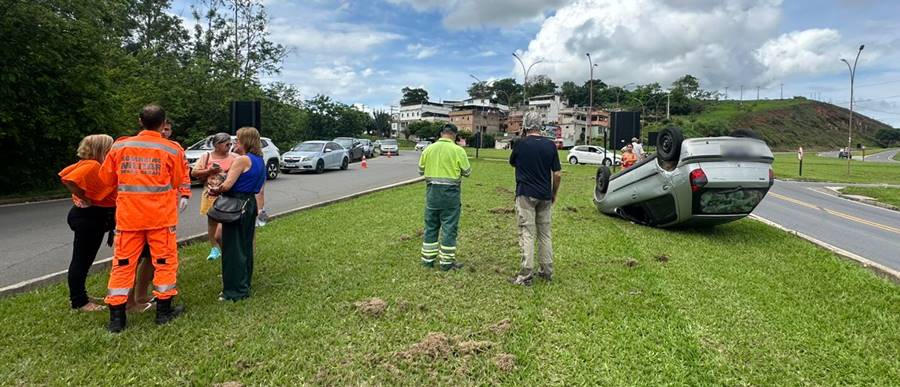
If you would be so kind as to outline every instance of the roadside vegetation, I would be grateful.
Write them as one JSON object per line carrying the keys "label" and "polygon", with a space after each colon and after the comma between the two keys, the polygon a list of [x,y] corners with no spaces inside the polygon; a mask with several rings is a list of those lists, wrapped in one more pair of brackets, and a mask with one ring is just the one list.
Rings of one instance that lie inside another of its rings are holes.
{"label": "roadside vegetation", "polygon": [[840,191],[845,194],[860,195],[870,197],[882,203],[889,204],[894,206],[900,209],[900,188],[878,187],[866,187],[853,186],[844,188]]}
{"label": "roadside vegetation", "polygon": [[776,153],[773,166],[777,178],[807,181],[842,182],[851,183],[871,183],[900,184],[900,167],[890,163],[884,163],[851,161],[850,174],[847,173],[847,160],[843,159],[823,157],[807,153],[804,157],[803,164],[803,175],[799,176],[799,162],[795,153]]}
{"label": "roadside vegetation", "polygon": [[[202,243],[182,248],[179,288],[189,312],[170,326],[154,327],[152,314],[129,316],[129,329],[117,337],[104,332],[105,314],[81,314],[68,311],[64,283],[0,300],[0,385],[84,385],[241,383],[245,385],[433,385],[437,384],[704,385],[891,385],[900,379],[900,286],[806,242],[749,219],[711,229],[657,230],[598,214],[590,200],[595,168],[565,165],[560,197],[554,209],[554,243],[556,259],[554,282],[521,289],[505,283],[519,263],[513,205],[514,171],[502,162],[474,160],[472,177],[464,182],[459,258],[467,266],[460,272],[445,273],[421,268],[418,261],[424,186],[418,183],[272,221],[258,234],[253,297],[237,304],[215,302],[220,286],[219,263],[205,261],[206,245]],[[105,293],[105,273],[89,277],[89,291],[96,296]],[[358,214],[385,221],[359,223]]]}

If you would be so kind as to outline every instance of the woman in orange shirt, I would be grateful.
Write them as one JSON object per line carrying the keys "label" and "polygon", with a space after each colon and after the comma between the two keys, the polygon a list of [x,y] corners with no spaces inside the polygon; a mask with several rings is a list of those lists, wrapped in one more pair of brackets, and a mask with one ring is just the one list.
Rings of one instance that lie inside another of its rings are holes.
{"label": "woman in orange shirt", "polygon": [[628,144],[624,149],[621,157],[621,161],[623,169],[629,168],[636,163],[637,157],[633,151],[633,147],[632,144]]}
{"label": "woman in orange shirt", "polygon": [[72,308],[86,312],[101,311],[106,308],[89,300],[86,292],[85,285],[87,274],[95,259],[105,234],[109,232],[108,243],[111,247],[115,222],[115,213],[116,195],[114,189],[103,184],[98,175],[101,164],[113,143],[112,137],[105,135],[91,135],[84,138],[78,146],[77,154],[81,160],[63,169],[59,174],[62,182],[71,193],[74,205],[69,212],[67,220],[70,227],[74,232],[73,253],[68,272],[68,283]]}

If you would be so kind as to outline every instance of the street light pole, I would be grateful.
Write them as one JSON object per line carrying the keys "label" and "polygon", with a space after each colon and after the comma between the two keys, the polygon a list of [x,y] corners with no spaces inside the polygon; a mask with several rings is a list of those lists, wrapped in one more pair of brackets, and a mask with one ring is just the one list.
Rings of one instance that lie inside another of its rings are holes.
{"label": "street light pole", "polygon": [[852,140],[852,127],[853,117],[854,95],[854,83],[856,66],[861,52],[864,48],[864,45],[860,45],[856,57],[852,66],[850,64],[846,59],[841,59],[848,67],[850,74],[850,110],[848,131],[847,164],[847,173],[850,174],[850,165],[851,157],[850,159]]}
{"label": "street light pole", "polygon": [[[589,61],[590,79],[589,101],[588,116],[588,132],[586,144],[591,144],[592,135],[593,127],[592,113],[593,105],[593,74],[594,66],[598,66],[592,63],[592,59],[589,53],[585,53]],[[577,111],[576,113],[576,120],[577,118]]]}
{"label": "street light pole", "polygon": [[538,59],[526,68],[525,64],[522,60],[516,53],[512,53],[513,57],[519,62],[522,67],[524,76],[523,83],[523,103],[525,103],[527,108],[527,82],[528,74],[533,66],[543,61],[542,59]]}

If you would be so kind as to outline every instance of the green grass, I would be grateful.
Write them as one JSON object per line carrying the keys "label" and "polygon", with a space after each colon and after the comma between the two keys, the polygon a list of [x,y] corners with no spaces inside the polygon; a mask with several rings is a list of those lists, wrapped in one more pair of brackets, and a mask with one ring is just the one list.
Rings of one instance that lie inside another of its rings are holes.
{"label": "green grass", "polygon": [[846,194],[867,196],[875,199],[880,202],[892,205],[896,207],[900,207],[900,188],[865,187],[847,187],[841,190],[841,192]]}
{"label": "green grass", "polygon": [[900,152],[898,152],[898,153],[894,155],[893,159],[897,161],[900,161]]}
{"label": "green grass", "polygon": [[900,184],[900,167],[887,163],[851,161],[850,174],[847,173],[847,159],[842,159],[821,157],[808,153],[804,156],[803,165],[803,175],[799,176],[799,162],[795,153],[777,153],[775,161],[773,165],[776,177],[810,181],[844,182],[849,183],[873,183]]}
{"label": "green grass", "polygon": [[[900,378],[900,287],[804,241],[749,219],[711,229],[670,231],[647,228],[598,214],[590,202],[594,167],[565,166],[560,198],[554,210],[555,281],[521,289],[505,283],[520,262],[513,215],[491,210],[513,208],[513,170],[501,162],[473,161],[474,176],[465,182],[458,258],[468,266],[461,272],[446,273],[420,268],[418,260],[424,188],[420,183],[305,212],[269,223],[258,235],[253,298],[235,304],[214,301],[220,289],[219,263],[205,261],[205,243],[182,248],[179,287],[189,312],[167,327],[154,327],[151,314],[129,316],[129,329],[117,337],[104,332],[106,314],[79,314],[68,310],[65,285],[59,284],[0,300],[0,385],[166,385],[185,384],[204,385],[232,381],[253,385],[500,385],[892,385]],[[452,339],[447,357],[405,359],[399,355],[431,332],[442,332]],[[372,297],[382,298],[389,305],[381,318],[366,317],[352,303]],[[484,352],[463,356],[458,343],[471,340],[487,342]],[[502,372],[493,361],[504,352],[517,357],[515,369]],[[90,293],[103,294],[106,274],[89,277]],[[512,324],[507,332],[495,332],[487,328],[507,318]],[[363,226],[353,214],[363,213],[383,221]],[[654,257],[668,255],[668,263]]]}

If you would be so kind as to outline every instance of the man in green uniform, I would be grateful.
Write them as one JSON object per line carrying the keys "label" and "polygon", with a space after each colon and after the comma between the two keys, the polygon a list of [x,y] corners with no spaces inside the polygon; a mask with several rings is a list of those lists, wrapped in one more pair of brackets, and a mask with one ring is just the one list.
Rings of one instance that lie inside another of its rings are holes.
{"label": "man in green uniform", "polygon": [[447,124],[442,128],[440,140],[425,148],[419,160],[419,173],[426,178],[426,204],[424,213],[425,229],[421,257],[422,263],[425,267],[432,268],[436,257],[440,259],[440,268],[444,271],[461,268],[462,264],[455,262],[457,232],[461,209],[460,191],[461,177],[470,175],[471,169],[465,150],[454,143],[457,133],[457,127],[451,124]]}

